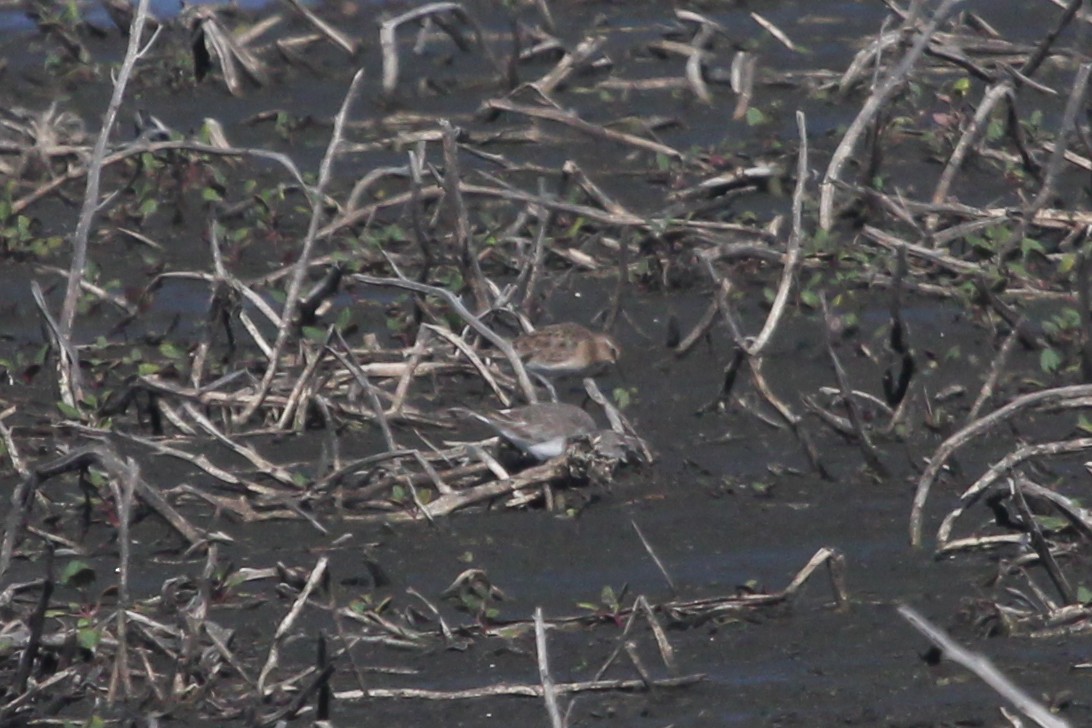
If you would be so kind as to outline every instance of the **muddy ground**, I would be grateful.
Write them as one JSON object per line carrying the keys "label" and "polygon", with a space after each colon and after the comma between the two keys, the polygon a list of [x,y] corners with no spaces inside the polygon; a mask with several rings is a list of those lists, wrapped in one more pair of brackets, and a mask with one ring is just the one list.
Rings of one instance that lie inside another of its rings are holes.
{"label": "muddy ground", "polygon": [[[587,223],[568,213],[554,221],[549,254],[532,319],[598,323],[617,293],[617,259],[603,238],[629,240],[636,254],[613,332],[625,351],[619,367],[598,379],[657,455],[653,464],[624,466],[611,484],[555,484],[563,505],[512,510],[497,502],[427,522],[379,523],[375,512],[346,507],[329,491],[308,491],[332,466],[386,449],[373,420],[338,415],[335,422],[276,433],[268,411],[238,431],[247,444],[298,476],[302,489],[277,500],[295,507],[254,523],[193,493],[249,498],[192,466],[111,435],[111,431],[153,434],[135,408],[110,416],[59,410],[56,373],[27,281],[37,280],[59,312],[70,255],[63,237],[75,229],[83,177],[23,208],[33,232],[15,244],[15,215],[7,217],[0,281],[1,404],[19,454],[31,467],[84,444],[110,442],[198,528],[221,534],[206,618],[227,629],[237,663],[198,686],[197,656],[215,649],[130,639],[136,678],[132,699],[108,706],[110,630],[119,550],[114,505],[101,490],[86,501],[73,475],[45,486],[28,525],[57,536],[51,570],[59,578],[44,630],[61,634],[77,623],[106,642],[54,660],[74,676],[4,716],[12,725],[45,716],[194,725],[260,723],[309,683],[320,634],[330,652],[333,724],[472,726],[549,724],[541,697],[457,696],[452,692],[539,681],[533,634],[500,629],[541,607],[547,620],[598,613],[600,618],[549,631],[550,668],[556,682],[589,681],[624,639],[606,588],[627,608],[638,594],[653,604],[779,591],[823,547],[844,556],[849,602],[839,608],[823,566],[791,600],[681,619],[660,611],[676,665],[665,666],[648,623],[639,619],[628,638],[650,677],[702,676],[684,686],[586,692],[561,698],[571,726],[877,725],[903,726],[1006,725],[1001,696],[956,664],[923,660],[930,646],[894,609],[907,603],[991,660],[1018,684],[1077,726],[1091,723],[1087,635],[1033,635],[1001,617],[1057,597],[1021,543],[933,556],[934,533],[960,492],[1019,444],[1079,437],[1081,409],[1039,413],[1008,423],[957,454],[927,501],[923,548],[907,543],[911,503],[928,458],[963,422],[1011,328],[965,288],[974,279],[913,259],[901,311],[915,362],[908,415],[894,432],[880,432],[882,413],[871,413],[883,474],[866,466],[857,443],[805,413],[803,398],[836,385],[817,296],[820,291],[847,325],[834,336],[852,387],[882,397],[894,255],[858,242],[865,223],[917,240],[915,229],[868,205],[845,211],[831,234],[816,233],[816,180],[869,91],[830,87],[888,17],[882,2],[801,2],[699,3],[693,9],[722,24],[708,69],[727,71],[740,48],[757,57],[752,113],[732,118],[739,99],[726,83],[712,84],[708,104],[683,80],[685,61],[647,50],[681,24],[662,3],[557,2],[550,5],[566,48],[598,32],[613,66],[588,70],[554,96],[594,125],[643,118],[623,128],[683,152],[678,160],[546,122],[479,113],[483,102],[508,93],[486,53],[433,37],[421,56],[405,61],[397,90],[384,96],[375,20],[413,7],[405,3],[330,3],[315,10],[365,45],[353,58],[325,40],[265,57],[273,69],[267,82],[230,94],[217,67],[196,82],[185,30],[167,27],[155,68],[135,74],[115,140],[132,140],[134,111],[149,112],[184,138],[215,117],[232,144],[280,151],[314,175],[354,70],[367,71],[346,137],[358,144],[436,128],[440,117],[478,135],[470,147],[504,156],[504,164],[463,152],[464,177],[492,175],[533,195],[541,179],[552,190],[569,159],[629,211],[652,218],[673,192],[727,169],[776,164],[779,178],[694,215],[755,228],[790,213],[797,150],[795,110],[806,112],[810,151],[803,262],[784,318],[764,359],[765,379],[802,419],[828,477],[817,472],[795,436],[745,377],[715,406],[736,344],[722,320],[684,357],[668,347],[673,318],[685,335],[698,322],[717,289],[698,257],[710,240]],[[115,305],[89,299],[77,317],[73,338],[86,348],[87,373],[101,399],[125,388],[140,361],[180,384],[206,327],[208,284],[175,277],[140,297],[156,274],[212,270],[209,218],[221,215],[226,266],[280,305],[264,277],[294,262],[309,221],[306,200],[277,165],[248,160],[193,163],[165,150],[145,165],[108,171],[103,190],[122,190],[99,214],[89,252],[96,282],[138,308],[131,321]],[[55,102],[95,134],[111,90],[103,71],[122,57],[126,39],[94,13],[100,32],[78,29],[87,59],[45,33],[10,34],[1,45],[0,105],[39,113]],[[890,117],[906,120],[883,138],[882,187],[888,194],[925,200],[985,84],[954,67],[932,68],[892,103]],[[156,514],[138,507],[129,590],[136,610],[181,625],[182,604],[209,587],[207,550],[191,548]],[[414,342],[407,297],[347,281],[319,323],[339,323],[354,346],[371,333],[389,351]],[[372,242],[417,271],[407,203],[320,240],[315,256],[339,256],[354,271],[393,275]],[[1038,323],[1058,320],[1076,305],[1072,279],[1052,273],[1066,232],[1046,226],[1029,231],[1047,250],[994,290]],[[1067,28],[1037,81],[1059,90],[1058,97],[1023,89],[1020,111],[1036,139],[1056,133],[1087,31],[1083,21]],[[1081,381],[1075,337],[1048,346],[1063,362],[1046,367],[1042,346],[1015,346],[986,412],[1024,392]],[[745,334],[761,329],[781,272],[780,257],[742,256],[718,260]],[[1019,207],[1037,188],[1005,162],[986,155],[968,162],[948,197],[968,206]],[[1046,35],[1062,10],[1016,1],[966,3],[1022,54]],[[459,403],[498,406],[479,378],[465,370],[415,383],[410,400],[425,414]],[[287,681],[260,701],[253,686],[280,624],[319,557],[328,557],[328,577],[286,636],[272,681]],[[497,58],[510,51],[511,16],[530,28],[543,22],[530,4],[467,3]],[[357,178],[381,166],[405,164],[407,143],[358,151],[338,160],[328,194],[343,203]],[[1035,478],[1077,499],[1089,490],[1079,452],[1024,465]],[[6,205],[83,159],[58,157],[36,170],[9,149]],[[267,486],[275,483],[208,437],[182,437],[168,425],[169,442]],[[443,593],[467,569],[480,569],[503,594],[478,613]],[[42,537],[26,534],[3,585],[24,585],[47,575]],[[1087,171],[1063,167],[1051,208],[1087,210]],[[1086,541],[1060,530],[1064,567],[1074,589],[1090,587]],[[402,420],[393,427],[405,448],[465,439],[463,432]],[[517,280],[518,258],[501,239],[496,256],[482,255],[487,275],[502,284]],[[5,598],[3,615],[13,634],[42,591],[33,583]],[[1012,534],[979,502],[956,529],[965,533]],[[379,639],[376,623],[333,615],[345,605],[421,632]],[[482,245],[516,214],[497,204],[473,219]],[[225,18],[231,28],[282,11],[281,39],[310,31],[289,9]],[[221,366],[262,375],[262,354],[246,341]],[[225,211],[279,185],[271,218]],[[720,243],[748,242],[783,251],[787,227],[772,236],[725,233]],[[413,698],[352,697],[350,690],[435,690]],[[229,575],[280,565],[295,573],[234,583]],[[607,81],[669,78],[680,82],[666,89],[624,88]],[[640,674],[624,652],[603,677],[636,680]],[[800,45],[792,51],[755,23],[755,10]],[[0,466],[3,493],[22,481],[9,456]],[[521,81],[535,80],[557,59],[517,66]],[[529,129],[530,141],[481,140],[488,134]],[[580,404],[584,392],[574,383],[561,386],[562,399]],[[635,525],[664,565],[673,590],[642,544]],[[951,252],[987,266],[970,244]],[[378,200],[405,189],[399,181],[376,191]],[[294,720],[313,721],[312,697]],[[137,228],[154,246],[117,231]],[[443,165],[434,141],[428,161]]]}

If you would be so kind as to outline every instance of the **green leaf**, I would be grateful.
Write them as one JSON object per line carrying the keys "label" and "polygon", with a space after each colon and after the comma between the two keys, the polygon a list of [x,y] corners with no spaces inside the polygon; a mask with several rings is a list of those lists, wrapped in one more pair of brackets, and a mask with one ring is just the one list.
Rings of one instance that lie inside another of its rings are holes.
{"label": "green leaf", "polygon": [[1046,255],[1046,251],[1042,244],[1034,239],[1025,237],[1021,243],[1021,247],[1022,253],[1026,256],[1032,251],[1044,256]]}
{"label": "green leaf", "polygon": [[158,348],[161,355],[168,359],[174,360],[183,359],[186,355],[185,351],[180,348],[176,345],[167,341],[163,341]]}
{"label": "green leaf", "polygon": [[84,649],[90,651],[94,651],[97,646],[100,642],[102,637],[100,630],[96,629],[84,628],[77,631],[79,645]]}
{"label": "green leaf", "polygon": [[767,122],[767,117],[761,110],[755,107],[749,107],[746,113],[746,121],[749,126],[757,126]]}
{"label": "green leaf", "polygon": [[67,418],[77,420],[81,419],[81,414],[78,409],[60,400],[56,405],[61,414]]}
{"label": "green leaf", "polygon": [[1076,596],[1079,603],[1083,604],[1087,604],[1092,601],[1092,590],[1082,584],[1078,589]]}
{"label": "green leaf", "polygon": [[352,320],[352,309],[346,306],[341,309],[338,314],[336,320],[336,325],[339,329],[344,330],[348,328]]}
{"label": "green leaf", "polygon": [[160,364],[143,362],[138,365],[138,374],[141,376],[150,376],[155,375],[161,372]]}
{"label": "green leaf", "polygon": [[1067,519],[1059,516],[1036,516],[1035,519],[1041,529],[1052,532],[1057,532],[1066,528],[1069,523]]}
{"label": "green leaf", "polygon": [[85,562],[78,560],[73,560],[68,563],[61,574],[59,580],[61,583],[69,586],[80,587],[88,585],[95,580],[95,571]]}
{"label": "green leaf", "polygon": [[612,391],[612,396],[617,407],[623,410],[627,408],[631,403],[631,396],[630,391],[622,387],[617,387]]}
{"label": "green leaf", "polygon": [[310,326],[303,326],[302,331],[304,337],[313,342],[320,344],[325,341],[326,331],[324,327]]}
{"label": "green leaf", "polygon": [[1043,371],[1047,373],[1053,373],[1057,371],[1061,364],[1062,359],[1059,353],[1055,349],[1047,347],[1043,349],[1040,355],[1040,366]]}

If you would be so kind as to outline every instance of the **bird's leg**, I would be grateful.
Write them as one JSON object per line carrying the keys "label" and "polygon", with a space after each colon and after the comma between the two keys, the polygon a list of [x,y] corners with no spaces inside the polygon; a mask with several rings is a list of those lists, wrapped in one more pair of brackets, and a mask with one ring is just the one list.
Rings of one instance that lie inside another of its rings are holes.
{"label": "bird's leg", "polygon": [[545,386],[549,393],[552,402],[557,402],[559,401],[557,393],[551,381],[543,375],[536,372],[533,375]]}

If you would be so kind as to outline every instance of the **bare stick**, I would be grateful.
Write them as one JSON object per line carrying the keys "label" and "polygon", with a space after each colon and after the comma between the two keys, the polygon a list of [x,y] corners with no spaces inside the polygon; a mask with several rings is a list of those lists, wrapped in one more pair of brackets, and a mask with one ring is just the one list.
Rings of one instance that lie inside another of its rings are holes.
{"label": "bare stick", "polygon": [[126,459],[116,477],[110,479],[109,486],[113,495],[118,516],[119,564],[119,571],[116,623],[117,650],[115,656],[109,701],[112,705],[116,697],[114,688],[120,682],[123,699],[128,699],[132,694],[132,685],[128,662],[129,656],[127,635],[128,631],[126,615],[130,603],[129,592],[129,575],[131,560],[131,544],[129,527],[132,516],[132,505],[135,487],[140,476],[136,463],[131,459]]}
{"label": "bare stick", "polygon": [[635,520],[631,520],[631,524],[646,550],[665,579],[673,595],[677,595],[677,590],[672,578],[659,558],[645,537]]}
{"label": "bare stick", "polygon": [[923,53],[931,38],[948,14],[961,0],[944,0],[938,8],[929,24],[924,28],[911,48],[896,67],[876,89],[866,102],[850,126],[833,154],[820,187],[819,223],[822,230],[830,230],[833,225],[833,206],[836,183],[840,178],[842,168],[852,155],[860,137],[869,126],[876,115],[891,99],[907,77]]}
{"label": "bare stick", "polygon": [[106,149],[129,78],[137,61],[150,47],[158,35],[159,27],[144,48],[140,48],[145,23],[148,16],[149,0],[139,0],[136,13],[130,26],[128,47],[94,149],[88,171],[87,182],[81,212],[73,239],[73,255],[60,322],[60,329],[67,339],[72,330],[79,296],[80,286],[86,265],[90,232],[99,203],[101,176]]}
{"label": "bare stick", "polygon": [[513,367],[522,392],[529,403],[534,403],[538,401],[532,384],[520,359],[510,342],[497,334],[484,324],[466,308],[458,298],[448,290],[402,278],[381,278],[357,273],[353,278],[366,284],[401,288],[427,295],[433,295],[443,299],[471,328],[495,345],[505,356]]}
{"label": "bare stick", "polygon": [[318,561],[309,576],[308,580],[299,594],[292,607],[277,627],[268,656],[259,676],[257,685],[259,694],[264,694],[267,679],[279,660],[279,646],[285,636],[298,619],[311,593],[315,590],[326,573],[328,561],[327,557],[323,555]]}
{"label": "bare stick", "polygon": [[1051,713],[1049,709],[1034,699],[997,669],[988,658],[974,653],[955,642],[942,630],[932,624],[913,608],[906,605],[899,605],[897,609],[902,617],[938,647],[948,658],[972,672],[1019,710],[1043,728],[1069,728],[1069,722]]}
{"label": "bare stick", "polygon": [[65,404],[74,409],[84,400],[78,354],[61,324],[52,317],[37,280],[31,282],[32,295],[45,323],[57,352],[58,380],[61,399]]}
{"label": "bare stick", "polygon": [[804,196],[808,174],[807,161],[808,153],[806,118],[803,112],[797,110],[796,118],[800,140],[800,148],[798,153],[797,180],[792,202],[792,231],[789,238],[781,280],[770,312],[762,330],[756,339],[746,347],[748,356],[759,357],[772,336],[785,309],[799,260],[801,244],[803,236],[802,215]]}
{"label": "bare stick", "polygon": [[1034,200],[1026,207],[1016,232],[1005,249],[1019,249],[1028,228],[1038,211],[1044,208],[1054,192],[1054,184],[1063,164],[1067,147],[1066,140],[1066,131],[1076,127],[1076,115],[1083,109],[1090,75],[1092,71],[1092,64],[1086,63],[1080,66],[1074,80],[1072,90],[1068,99],[1058,133],[1056,142],[1040,189]]}
{"label": "bare stick", "polygon": [[834,321],[827,304],[825,294],[821,293],[820,298],[825,323],[824,327],[827,349],[850,423],[856,436],[861,451],[868,466],[880,477],[885,477],[888,472],[881,459],[864,426],[845,371],[835,350]]}
{"label": "bare stick", "polygon": [[240,421],[246,422],[262,405],[271,387],[277,371],[278,361],[294,328],[299,302],[299,297],[323,214],[322,198],[331,173],[351,104],[364,77],[364,72],[362,68],[354,75],[340,110],[335,118],[333,132],[320,166],[319,176],[315,187],[310,190],[312,213],[307,233],[289,284],[277,338],[262,380],[257,391],[240,416]]}
{"label": "bare stick", "polygon": [[534,614],[534,621],[539,672],[543,695],[552,728],[563,728],[564,724],[557,699],[557,692],[549,668],[545,628],[541,606],[536,608]]}
{"label": "bare stick", "polygon": [[935,450],[924,473],[919,480],[912,507],[910,523],[910,540],[912,545],[920,547],[923,512],[932,485],[938,477],[948,458],[965,443],[1022,410],[1033,407],[1044,407],[1056,405],[1068,399],[1092,396],[1092,385],[1072,385],[1034,392],[1020,397],[980,419],[967,425],[952,435]]}
{"label": "bare stick", "polygon": [[990,371],[964,421],[964,426],[968,425],[978,419],[980,411],[995,391],[1001,374],[1007,370],[1009,361],[1019,337],[1019,333],[1015,327],[1006,338],[999,350],[994,356]]}
{"label": "bare stick", "polygon": [[442,119],[439,123],[443,136],[442,144],[444,160],[443,186],[445,190],[445,199],[449,204],[463,275],[473,293],[479,311],[486,311],[490,305],[486,282],[474,248],[468,212],[460,187],[460,171],[458,155],[457,131],[448,120]]}

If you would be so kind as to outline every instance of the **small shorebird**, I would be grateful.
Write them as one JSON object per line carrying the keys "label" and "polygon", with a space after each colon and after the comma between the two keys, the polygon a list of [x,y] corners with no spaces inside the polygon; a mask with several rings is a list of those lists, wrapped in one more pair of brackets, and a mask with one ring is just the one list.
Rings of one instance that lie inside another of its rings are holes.
{"label": "small shorebird", "polygon": [[615,364],[621,355],[621,350],[615,339],[604,333],[594,332],[577,323],[564,322],[545,326],[516,338],[513,343],[516,352],[523,361],[526,368],[542,380],[556,397],[549,379],[578,375],[592,374],[609,365]]}
{"label": "small shorebird", "polygon": [[594,433],[598,428],[593,418],[581,408],[568,404],[555,402],[534,404],[498,411],[491,414],[481,414],[465,408],[451,408],[451,412],[472,417],[485,424],[516,448],[542,462],[563,454],[570,440]]}

